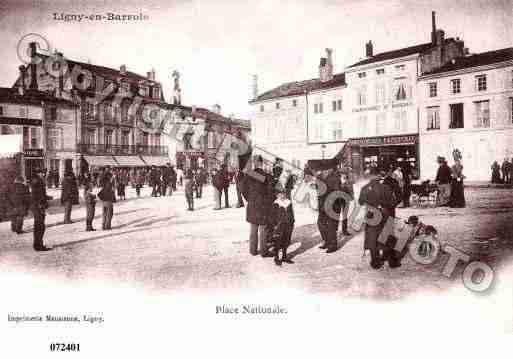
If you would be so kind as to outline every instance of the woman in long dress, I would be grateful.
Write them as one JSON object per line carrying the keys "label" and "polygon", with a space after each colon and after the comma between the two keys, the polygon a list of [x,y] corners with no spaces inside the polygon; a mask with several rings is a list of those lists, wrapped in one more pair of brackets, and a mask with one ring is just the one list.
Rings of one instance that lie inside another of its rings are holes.
{"label": "woman in long dress", "polygon": [[465,201],[464,192],[464,185],[463,181],[465,177],[462,172],[463,167],[459,159],[457,159],[451,169],[452,178],[451,182],[452,186],[451,194],[451,198],[449,203],[450,207],[458,208],[462,208],[466,205]]}

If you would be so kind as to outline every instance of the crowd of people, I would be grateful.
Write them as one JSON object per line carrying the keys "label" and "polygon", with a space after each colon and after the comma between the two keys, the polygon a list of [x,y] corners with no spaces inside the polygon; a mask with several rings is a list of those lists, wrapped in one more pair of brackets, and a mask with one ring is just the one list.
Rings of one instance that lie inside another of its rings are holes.
{"label": "crowd of people", "polygon": [[506,157],[500,165],[499,165],[498,161],[494,161],[491,166],[492,174],[491,179],[491,183],[496,184],[509,184],[513,183],[513,158],[510,160]]}

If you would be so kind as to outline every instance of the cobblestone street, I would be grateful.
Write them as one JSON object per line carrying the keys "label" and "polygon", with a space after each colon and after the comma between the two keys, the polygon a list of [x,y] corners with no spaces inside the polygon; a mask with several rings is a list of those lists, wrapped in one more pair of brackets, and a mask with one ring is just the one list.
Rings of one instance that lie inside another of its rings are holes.
{"label": "cobblestone street", "polygon": [[[151,198],[146,187],[141,198],[137,199],[131,188],[127,200],[116,203],[112,231],[85,232],[85,210],[82,205],[74,209],[72,216],[74,224],[62,225],[62,208],[54,204],[49,210],[45,240],[54,250],[38,254],[32,250],[31,218],[24,223],[28,232],[18,236],[9,231],[9,223],[1,223],[0,264],[3,270],[42,275],[52,278],[74,282],[101,280],[114,284],[128,282],[151,291],[166,292],[195,291],[252,290],[266,288],[288,288],[308,293],[332,293],[343,296],[382,299],[401,299],[413,294],[428,292],[435,293],[460,284],[461,265],[450,280],[441,274],[446,257],[442,257],[432,265],[420,265],[407,256],[401,268],[393,270],[387,268],[375,271],[368,266],[369,257],[362,258],[363,236],[361,232],[350,238],[339,237],[341,249],[330,256],[317,248],[320,241],[315,214],[306,207],[296,206],[296,226],[290,251],[295,263],[276,267],[271,259],[250,256],[248,252],[248,226],[245,220],[245,209],[232,208],[214,212],[211,189],[207,188],[202,199],[196,200],[194,213],[186,211],[184,195],[181,190],[169,197]],[[468,207],[463,209],[438,208],[398,209],[398,214],[402,219],[416,213],[424,223],[433,225],[438,229],[442,241],[470,254],[473,259],[481,258],[492,266],[501,278],[501,269],[513,252],[512,228],[513,220],[513,196],[510,189],[471,188],[467,191]],[[476,241],[499,237],[494,245],[483,249]],[[101,228],[101,209],[98,203],[96,211],[95,228]],[[235,197],[235,193],[231,193],[232,204]]]}

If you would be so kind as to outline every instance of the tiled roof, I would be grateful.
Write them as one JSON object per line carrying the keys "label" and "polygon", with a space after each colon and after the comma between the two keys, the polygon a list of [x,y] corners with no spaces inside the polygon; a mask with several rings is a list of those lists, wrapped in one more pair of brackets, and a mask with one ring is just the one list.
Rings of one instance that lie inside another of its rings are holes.
{"label": "tiled roof", "polygon": [[463,57],[458,58],[451,62],[424,75],[434,74],[458,70],[468,68],[481,66],[507,61],[513,60],[513,48],[506,48],[504,49],[496,50]]}
{"label": "tiled roof", "polygon": [[20,104],[41,105],[41,102],[64,105],[67,106],[76,106],[73,102],[63,99],[57,98],[47,93],[41,91],[35,90],[25,90],[24,94],[20,95],[17,88],[6,88],[0,87],[0,103],[13,103]]}
{"label": "tiled roof", "polygon": [[418,53],[421,53],[427,50],[432,46],[431,42],[427,43],[390,51],[377,54],[369,58],[360,61],[348,67],[350,68],[360,66],[392,59],[404,57]]}
{"label": "tiled roof", "polygon": [[[77,61],[69,59],[64,57],[68,65],[69,69],[73,69],[77,64],[81,69],[85,69],[89,71],[94,75],[102,77],[107,80],[117,83],[120,78],[125,82],[135,86],[139,85],[140,82],[157,84],[161,85],[159,81],[150,80],[146,77],[130,71],[125,71],[122,75],[119,69],[114,69],[102,66]],[[163,89],[160,85],[160,100],[164,101]],[[48,57],[48,55],[38,53],[37,55],[44,59]],[[18,78],[14,86],[17,86],[21,78]],[[86,91],[80,91],[83,92],[88,92]]]}
{"label": "tiled roof", "polygon": [[345,78],[345,73],[334,74],[332,81],[321,82],[319,78],[315,79],[286,83],[279,86],[260,95],[255,99],[250,103],[282,97],[295,96],[300,95],[317,90],[331,88],[346,85]]}

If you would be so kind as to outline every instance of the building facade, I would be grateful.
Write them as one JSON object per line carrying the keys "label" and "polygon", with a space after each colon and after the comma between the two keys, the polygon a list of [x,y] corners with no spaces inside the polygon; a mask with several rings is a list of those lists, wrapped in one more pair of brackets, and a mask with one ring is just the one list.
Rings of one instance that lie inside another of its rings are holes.
{"label": "building facade", "polygon": [[421,174],[423,178],[435,178],[437,167],[436,156],[444,156],[451,164],[453,150],[458,149],[462,155],[462,162],[467,180],[476,181],[489,181],[491,177],[490,167],[495,160],[500,164],[507,157],[510,161],[513,156],[513,48],[499,50],[458,58],[446,65],[425,74],[419,78],[419,91]]}
{"label": "building facade", "polygon": [[[169,161],[167,146],[161,146],[161,129],[159,120],[172,110],[164,100],[161,83],[155,80],[155,70],[149,71],[146,77],[127,71],[125,64],[115,69],[65,59],[61,53],[56,53],[51,56],[37,53],[35,43],[30,43],[30,52],[32,61],[25,72],[21,74],[13,87],[18,88],[24,84],[27,88],[42,91],[56,98],[71,101],[78,104],[78,114],[73,128],[75,133],[65,133],[64,123],[68,121],[67,115],[58,111],[54,125],[49,131],[52,160],[49,167],[60,166],[61,158],[74,149],[92,167],[141,167],[151,165],[163,165]],[[74,161],[74,167],[79,166]]]}
{"label": "building facade", "polygon": [[77,105],[70,101],[53,97],[46,93],[36,90],[20,88],[0,88],[0,135],[20,135],[22,145],[17,160],[18,164],[16,170],[20,174],[28,179],[32,177],[35,168],[52,169],[62,173],[64,169],[64,160],[68,159],[76,162],[78,156],[75,145],[77,117]]}

